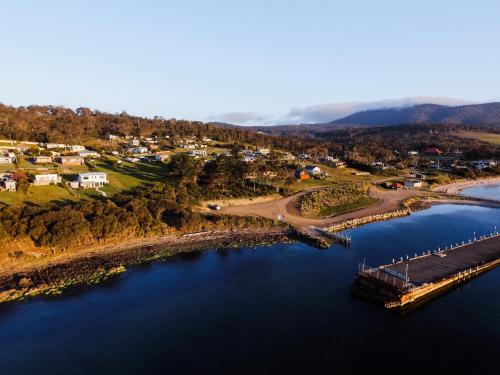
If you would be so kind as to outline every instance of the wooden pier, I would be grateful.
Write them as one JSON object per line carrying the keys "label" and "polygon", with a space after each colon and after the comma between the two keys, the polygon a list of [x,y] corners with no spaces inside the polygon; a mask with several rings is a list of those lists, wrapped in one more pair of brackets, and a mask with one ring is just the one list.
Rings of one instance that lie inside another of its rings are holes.
{"label": "wooden pier", "polygon": [[356,294],[383,303],[386,308],[399,308],[429,299],[443,291],[447,290],[500,265],[500,234],[496,232],[489,235],[458,243],[443,249],[425,251],[412,257],[406,256],[396,260],[389,264],[376,267],[361,265],[355,282],[351,290]]}
{"label": "wooden pier", "polygon": [[331,232],[326,229],[313,226],[306,226],[308,227],[293,228],[294,232],[293,233],[296,238],[302,242],[313,246],[320,249],[325,249],[330,247],[333,243],[337,243],[345,246],[349,246],[351,242],[351,237],[343,233],[335,233]]}

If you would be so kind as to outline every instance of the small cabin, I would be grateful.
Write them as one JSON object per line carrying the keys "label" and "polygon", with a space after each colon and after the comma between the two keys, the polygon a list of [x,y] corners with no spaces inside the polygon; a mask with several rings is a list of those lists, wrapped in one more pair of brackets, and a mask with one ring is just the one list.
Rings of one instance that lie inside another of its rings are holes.
{"label": "small cabin", "polygon": [[306,180],[310,179],[310,176],[308,172],[304,170],[299,170],[301,171],[296,171],[295,176],[297,179],[302,180]]}

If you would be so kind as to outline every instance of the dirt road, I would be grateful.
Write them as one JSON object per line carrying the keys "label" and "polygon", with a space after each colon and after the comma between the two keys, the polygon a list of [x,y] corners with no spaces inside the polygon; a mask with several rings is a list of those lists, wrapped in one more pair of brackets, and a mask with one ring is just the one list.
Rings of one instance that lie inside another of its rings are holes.
{"label": "dirt road", "polygon": [[412,196],[423,195],[429,194],[426,192],[415,190],[384,190],[373,185],[369,188],[368,195],[379,200],[371,206],[354,211],[329,218],[322,219],[318,218],[310,218],[299,215],[297,208],[300,197],[310,192],[320,190],[326,188],[317,188],[305,190],[288,197],[272,201],[254,204],[250,204],[228,207],[224,207],[220,210],[220,214],[224,214],[240,216],[258,216],[275,219],[280,215],[285,218],[285,221],[296,226],[302,227],[311,225],[316,226],[327,226],[351,219],[393,211],[399,209],[403,200]]}

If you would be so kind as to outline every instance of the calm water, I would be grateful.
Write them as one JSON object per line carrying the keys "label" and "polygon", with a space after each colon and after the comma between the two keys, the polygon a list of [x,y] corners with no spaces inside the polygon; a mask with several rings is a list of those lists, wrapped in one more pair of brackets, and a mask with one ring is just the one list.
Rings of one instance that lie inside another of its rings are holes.
{"label": "calm water", "polygon": [[462,190],[461,194],[473,197],[476,197],[492,199],[500,199],[500,185],[486,185],[488,186],[484,186],[474,187]]}
{"label": "calm water", "polygon": [[443,205],[401,219],[368,225],[352,231],[353,245],[349,248],[335,246],[328,250],[318,250],[302,244],[280,244],[261,248],[203,252],[137,267],[104,284],[70,290],[59,297],[43,298],[0,306],[0,374],[112,374],[188,373],[197,374],[220,373],[241,374],[288,373],[411,373],[425,370],[430,373],[463,373],[473,369],[472,374],[497,373],[500,363],[500,269],[493,270],[405,315],[386,311],[380,307],[350,296],[348,292],[359,262],[377,265],[396,257],[469,239],[473,231],[484,234],[500,223],[500,211],[491,208]]}

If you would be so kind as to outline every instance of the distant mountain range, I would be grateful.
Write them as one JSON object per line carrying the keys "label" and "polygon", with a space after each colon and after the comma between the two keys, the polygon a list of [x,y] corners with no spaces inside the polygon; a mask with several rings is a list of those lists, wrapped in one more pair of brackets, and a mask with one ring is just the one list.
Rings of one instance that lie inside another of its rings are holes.
{"label": "distant mountain range", "polygon": [[[500,127],[500,102],[455,106],[450,106],[434,104],[422,104],[406,107],[389,108],[361,111],[337,120],[325,123],[316,123],[292,125],[256,126],[248,127],[253,130],[276,135],[283,135],[327,132],[337,129],[356,127],[382,127],[404,125],[460,125],[477,126]],[[220,126],[231,126],[228,124],[218,124]]]}
{"label": "distant mountain range", "polygon": [[408,124],[445,124],[468,125],[500,125],[500,102],[457,106],[448,106],[432,104],[425,104],[402,108],[393,108],[370,110],[355,113],[346,117],[328,123],[323,125],[335,127],[358,126],[390,126]]}

